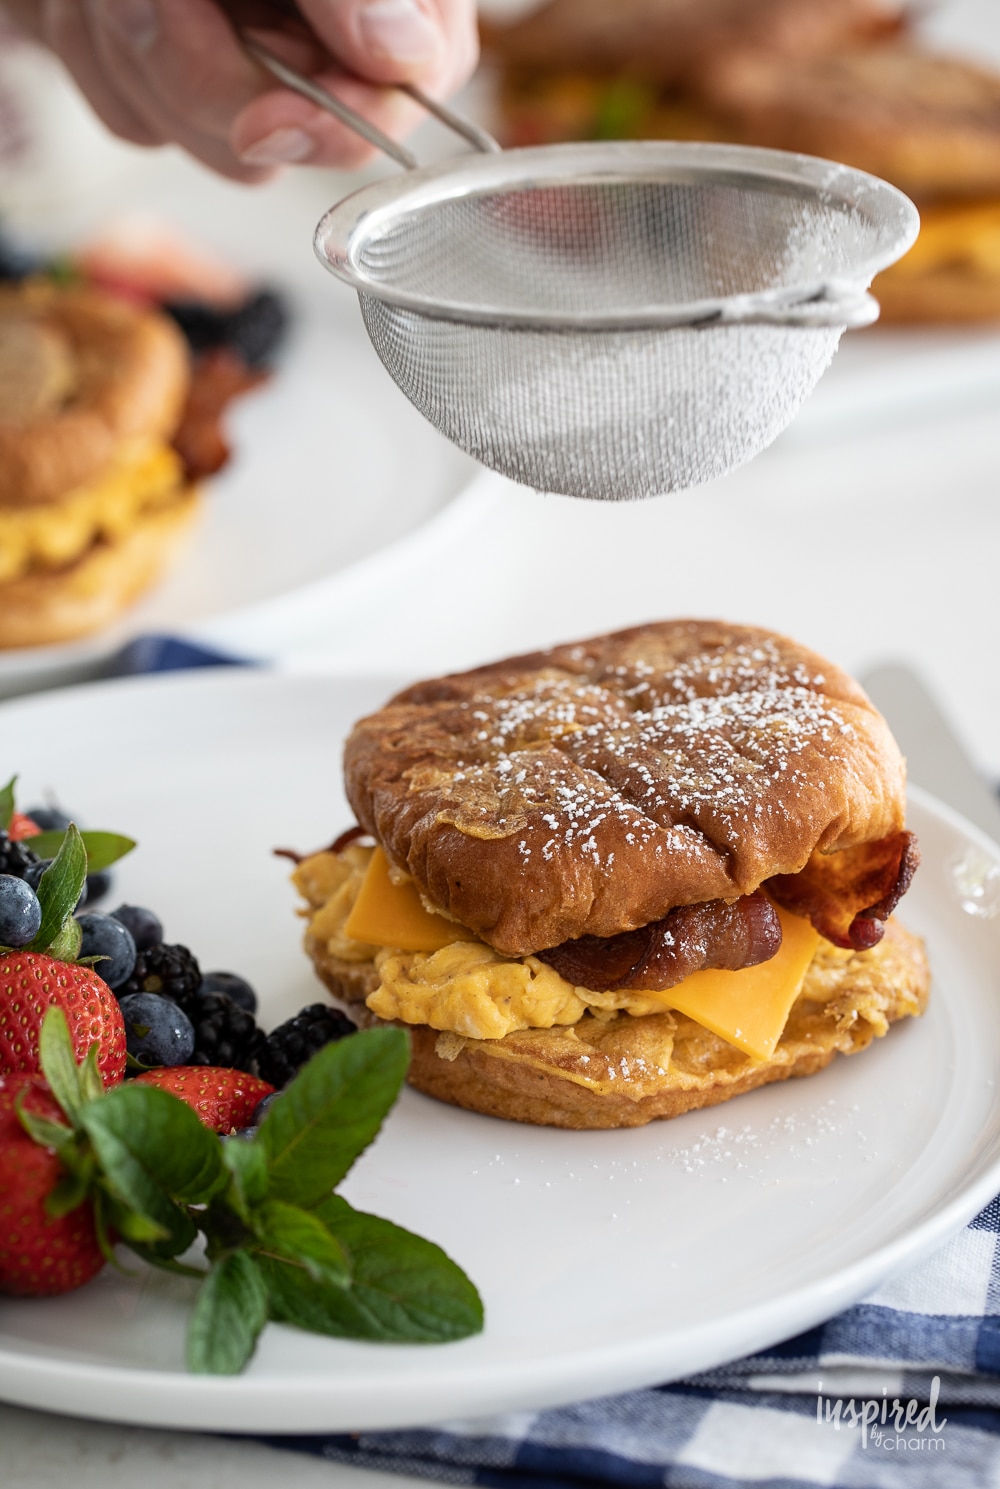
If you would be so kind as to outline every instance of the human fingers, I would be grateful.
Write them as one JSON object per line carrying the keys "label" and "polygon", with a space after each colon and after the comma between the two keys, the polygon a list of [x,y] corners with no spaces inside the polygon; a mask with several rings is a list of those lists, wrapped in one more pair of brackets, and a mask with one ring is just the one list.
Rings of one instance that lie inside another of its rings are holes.
{"label": "human fingers", "polygon": [[[163,137],[143,121],[109,79],[95,52],[89,28],[80,7],[72,0],[42,0],[42,4],[31,7],[32,32],[57,54],[101,121],[116,135],[134,144],[152,146],[163,143]],[[28,17],[18,14],[18,19],[27,21]]]}
{"label": "human fingers", "polygon": [[102,74],[146,128],[162,139],[173,140],[210,167],[239,180],[254,181],[269,174],[258,166],[238,161],[229,139],[233,120],[251,100],[268,86],[254,62],[246,55],[226,14],[211,0],[82,0],[81,9]]}
{"label": "human fingers", "polygon": [[[472,72],[478,57],[478,36],[470,0],[335,0],[300,0],[299,10],[345,71],[343,75],[336,69],[313,73],[313,78],[395,139],[405,136],[424,116],[422,109],[389,84],[417,79],[432,93],[446,96],[462,84]],[[372,148],[331,116],[317,113],[307,101],[287,91],[274,91],[252,102],[236,120],[231,137],[242,159],[261,163],[291,160],[320,165],[355,167],[374,154]],[[306,72],[303,62],[285,58]],[[370,84],[387,83],[384,89]]]}
{"label": "human fingers", "polygon": [[478,58],[478,40],[473,0],[299,0],[299,8],[315,33],[347,70],[376,83],[414,82],[434,92],[453,91],[469,78]]}

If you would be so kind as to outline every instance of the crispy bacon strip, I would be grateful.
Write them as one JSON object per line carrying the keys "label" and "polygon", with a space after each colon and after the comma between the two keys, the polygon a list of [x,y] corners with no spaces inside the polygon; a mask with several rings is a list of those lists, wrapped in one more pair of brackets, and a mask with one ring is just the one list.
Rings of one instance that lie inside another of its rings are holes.
{"label": "crispy bacon strip", "polygon": [[172,442],[184,463],[188,478],[194,479],[216,473],[229,460],[230,450],[223,428],[223,414],[228,404],[235,398],[267,381],[268,374],[248,367],[230,351],[221,348],[206,353],[196,359],[192,369],[192,378],[186,405]]}
{"label": "crispy bacon strip", "polygon": [[607,938],[584,936],[536,954],[573,985],[609,992],[624,988],[661,990],[674,986],[693,972],[707,968],[738,970],[770,959],[781,946],[781,926],[776,910],[761,891],[729,903],[720,899],[674,909],[664,918],[642,928]]}
{"label": "crispy bacon strip", "polygon": [[915,835],[902,830],[879,841],[825,855],[815,852],[799,874],[775,876],[766,882],[766,890],[785,909],[810,920],[816,930],[835,946],[856,951],[866,950],[877,944],[883,935],[884,924],[908,888],[921,859]]}

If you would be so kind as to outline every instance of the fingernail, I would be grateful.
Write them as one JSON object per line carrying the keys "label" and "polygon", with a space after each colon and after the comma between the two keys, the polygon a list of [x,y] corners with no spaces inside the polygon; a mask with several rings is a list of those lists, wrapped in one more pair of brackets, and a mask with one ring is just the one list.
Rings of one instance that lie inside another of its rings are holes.
{"label": "fingernail", "polygon": [[403,61],[414,61],[436,56],[441,49],[442,37],[439,28],[413,0],[367,0],[360,10],[358,24],[363,43],[375,53]]}
{"label": "fingernail", "polygon": [[246,163],[254,165],[276,165],[303,162],[315,152],[315,141],[308,133],[296,127],[286,127],[278,129],[240,152],[240,159]]}
{"label": "fingernail", "polygon": [[148,50],[155,42],[159,34],[159,18],[154,0],[103,0],[102,9],[105,20],[123,42],[133,50],[141,52]]}

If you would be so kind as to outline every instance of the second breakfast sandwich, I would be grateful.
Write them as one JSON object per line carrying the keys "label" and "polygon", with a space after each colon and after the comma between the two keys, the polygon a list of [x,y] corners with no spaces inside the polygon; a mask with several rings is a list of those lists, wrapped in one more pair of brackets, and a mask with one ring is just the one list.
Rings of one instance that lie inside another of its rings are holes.
{"label": "second breakfast sandwich", "polygon": [[922,1011],[930,982],[921,944],[890,917],[919,862],[915,840],[905,827],[905,769],[889,730],[862,690],[840,669],[784,637],[757,628],[683,619],[647,625],[417,684],[356,725],[345,746],[346,787],[359,824],[327,851],[302,860],[294,876],[311,909],[306,945],[325,984],[361,1018],[405,1023],[413,1034],[412,1084],[444,1100],[491,1115],[576,1128],[632,1126],[723,1100],[766,1082],[820,1070],[837,1053],[862,1049],[896,1020]]}

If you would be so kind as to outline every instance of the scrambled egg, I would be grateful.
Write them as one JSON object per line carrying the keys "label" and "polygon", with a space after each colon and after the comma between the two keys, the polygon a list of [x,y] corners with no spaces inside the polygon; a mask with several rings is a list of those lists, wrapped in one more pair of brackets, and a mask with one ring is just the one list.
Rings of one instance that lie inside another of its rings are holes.
{"label": "scrambled egg", "polygon": [[70,492],[59,502],[18,509],[0,509],[0,582],[15,579],[32,569],[57,569],[72,563],[101,538],[119,539],[137,525],[144,513],[170,502],[183,482],[183,466],[178,454],[166,445],[146,445],[125,450],[109,471],[100,478]]}
{"label": "scrambled egg", "polygon": [[671,1007],[669,993],[621,990],[613,993],[572,986],[549,966],[532,955],[519,960],[508,959],[471,935],[430,953],[367,945],[346,936],[344,928],[364,880],[372,850],[353,844],[339,855],[321,852],[303,861],[294,874],[295,883],[316,911],[310,918],[310,934],[334,956],[352,963],[374,961],[381,984],[367,999],[367,1006],[381,1019],[423,1025],[471,1039],[500,1039],[510,1032],[575,1024],[587,1010],[596,1017],[611,1017],[618,1009],[637,1015],[663,1012]]}

